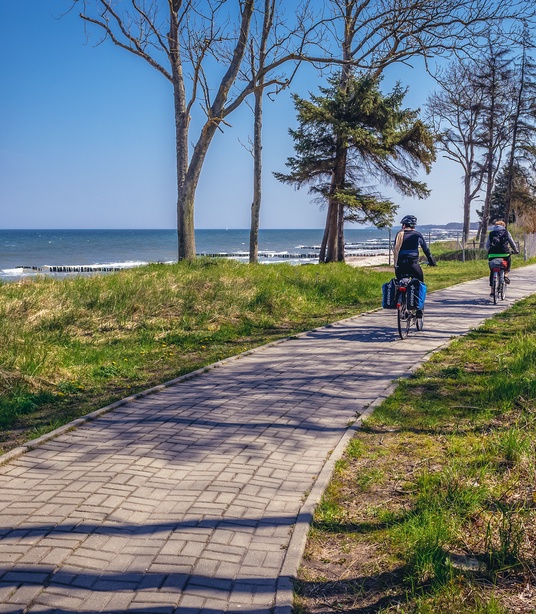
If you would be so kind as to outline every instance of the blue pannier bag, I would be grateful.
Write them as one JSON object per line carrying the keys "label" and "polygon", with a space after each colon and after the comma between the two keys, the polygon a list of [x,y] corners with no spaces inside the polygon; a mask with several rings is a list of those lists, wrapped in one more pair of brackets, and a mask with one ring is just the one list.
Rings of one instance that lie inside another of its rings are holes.
{"label": "blue pannier bag", "polygon": [[387,282],[382,285],[382,308],[391,309],[395,309],[397,305],[396,304],[397,298],[398,284],[397,280],[394,278]]}
{"label": "blue pannier bag", "polygon": [[426,295],[427,287],[425,283],[420,281],[417,279],[412,279],[408,286],[407,294],[408,300],[408,307],[411,309],[417,309],[422,310],[424,307]]}

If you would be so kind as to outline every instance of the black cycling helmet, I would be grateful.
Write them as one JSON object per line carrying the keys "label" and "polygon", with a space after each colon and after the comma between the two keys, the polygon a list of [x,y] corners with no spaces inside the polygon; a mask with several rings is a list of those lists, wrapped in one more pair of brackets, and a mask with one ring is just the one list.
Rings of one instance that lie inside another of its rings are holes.
{"label": "black cycling helmet", "polygon": [[404,216],[400,223],[403,225],[414,228],[415,227],[417,223],[417,219],[415,216],[411,215],[408,215]]}

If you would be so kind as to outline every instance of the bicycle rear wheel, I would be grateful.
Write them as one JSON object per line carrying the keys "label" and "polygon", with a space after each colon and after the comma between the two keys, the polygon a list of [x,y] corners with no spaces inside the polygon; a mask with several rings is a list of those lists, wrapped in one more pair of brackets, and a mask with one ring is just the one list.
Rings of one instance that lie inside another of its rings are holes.
{"label": "bicycle rear wheel", "polygon": [[423,329],[423,316],[421,311],[421,315],[416,315],[415,320],[416,328],[418,331],[422,331]]}
{"label": "bicycle rear wheel", "polygon": [[500,274],[499,283],[499,295],[501,300],[505,300],[506,296],[507,286],[504,280],[505,274],[504,270],[502,270]]}
{"label": "bicycle rear wheel", "polygon": [[499,296],[499,275],[498,271],[494,271],[493,276],[492,290],[493,296],[493,300],[494,304],[497,304]]}
{"label": "bicycle rear wheel", "polygon": [[398,329],[399,335],[401,339],[405,339],[408,335],[411,324],[411,314],[407,308],[405,294],[400,300],[399,306],[397,308],[397,315]]}

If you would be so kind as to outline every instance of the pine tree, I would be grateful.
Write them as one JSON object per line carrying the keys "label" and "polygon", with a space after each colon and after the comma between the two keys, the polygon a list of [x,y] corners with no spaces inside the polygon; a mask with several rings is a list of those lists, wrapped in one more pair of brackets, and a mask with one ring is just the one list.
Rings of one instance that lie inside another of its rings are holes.
{"label": "pine tree", "polygon": [[[515,161],[511,170],[508,162],[499,173],[490,199],[490,220],[503,219],[506,223],[517,223],[519,216],[533,219],[536,211],[536,188],[531,183],[530,172]],[[480,217],[483,211],[478,211]]]}
{"label": "pine tree", "polygon": [[[295,95],[294,100],[298,121],[298,128],[289,132],[294,141],[295,155],[287,160],[288,174],[273,173],[281,181],[293,184],[298,188],[308,184],[310,193],[315,194],[321,202],[336,200],[345,211],[338,221],[337,232],[339,237],[343,237],[342,226],[344,221],[373,224],[379,227],[389,226],[398,207],[391,200],[381,195],[374,182],[391,185],[402,194],[422,198],[428,197],[429,192],[425,184],[414,178],[422,167],[428,172],[435,157],[434,138],[430,130],[418,118],[418,111],[401,108],[406,91],[399,84],[386,96],[379,89],[380,80],[369,75],[350,76],[347,89],[341,90],[338,77],[331,78],[329,87],[320,88],[320,95],[312,95],[308,101]],[[326,235],[320,255],[320,261],[333,261],[335,254],[325,251]],[[342,174],[337,166],[343,161],[343,181],[334,182],[333,178]],[[334,229],[328,220],[325,229]]]}

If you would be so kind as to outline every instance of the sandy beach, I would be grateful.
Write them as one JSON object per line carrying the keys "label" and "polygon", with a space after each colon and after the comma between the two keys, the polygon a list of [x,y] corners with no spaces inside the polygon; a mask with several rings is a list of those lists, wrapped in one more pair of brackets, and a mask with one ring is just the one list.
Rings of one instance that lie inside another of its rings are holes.
{"label": "sandy beach", "polygon": [[346,263],[352,266],[357,267],[372,266],[389,265],[389,255],[378,255],[376,256],[350,256],[345,258]]}

